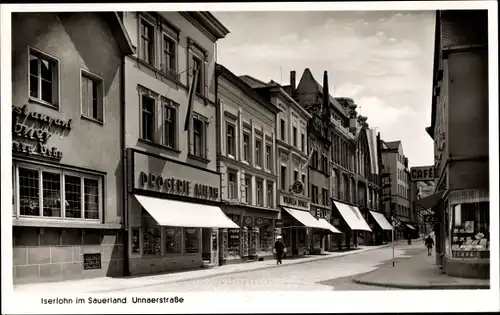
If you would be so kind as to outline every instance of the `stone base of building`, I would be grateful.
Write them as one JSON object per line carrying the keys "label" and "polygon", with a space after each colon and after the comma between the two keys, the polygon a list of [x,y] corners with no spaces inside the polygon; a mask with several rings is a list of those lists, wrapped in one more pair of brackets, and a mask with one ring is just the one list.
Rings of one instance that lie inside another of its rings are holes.
{"label": "stone base of building", "polygon": [[137,275],[156,274],[170,272],[203,268],[204,264],[201,254],[188,254],[186,255],[175,255],[164,257],[141,257],[129,259],[130,275]]}
{"label": "stone base of building", "polygon": [[486,279],[490,279],[490,259],[480,259],[460,260],[454,259],[444,256],[443,259],[443,269],[446,274],[450,276],[457,277],[465,278]]}
{"label": "stone base of building", "polygon": [[[14,284],[21,284],[106,277],[123,276],[123,260],[124,256],[123,241],[121,231],[113,230],[52,228],[25,227],[13,226],[13,276]],[[86,254],[96,254],[97,260],[91,263],[85,260]]]}

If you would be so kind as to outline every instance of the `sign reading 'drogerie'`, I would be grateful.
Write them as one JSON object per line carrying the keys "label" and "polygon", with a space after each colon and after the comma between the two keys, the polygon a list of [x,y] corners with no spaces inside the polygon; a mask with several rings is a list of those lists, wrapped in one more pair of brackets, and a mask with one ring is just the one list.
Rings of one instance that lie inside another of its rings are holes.
{"label": "sign reading 'drogerie'", "polygon": [[427,166],[423,167],[412,167],[410,172],[411,174],[411,181],[433,181],[435,178],[434,166]]}
{"label": "sign reading 'drogerie'", "polygon": [[140,152],[135,152],[133,157],[134,163],[133,171],[134,177],[134,188],[162,193],[173,194],[194,198],[201,199],[218,201],[220,198],[220,175],[214,172],[207,171],[189,166],[178,162],[144,154]]}

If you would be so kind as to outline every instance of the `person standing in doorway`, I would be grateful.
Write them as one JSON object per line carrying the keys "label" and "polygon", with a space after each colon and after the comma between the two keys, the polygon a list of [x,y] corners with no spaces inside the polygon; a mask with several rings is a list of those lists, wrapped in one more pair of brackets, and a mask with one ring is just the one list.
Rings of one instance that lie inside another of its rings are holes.
{"label": "person standing in doorway", "polygon": [[277,264],[282,264],[282,260],[283,254],[285,251],[285,246],[282,240],[282,238],[281,236],[277,236],[277,239],[274,245],[275,253],[276,251]]}
{"label": "person standing in doorway", "polygon": [[425,241],[425,246],[427,247],[428,251],[428,256],[431,256],[432,254],[432,249],[434,245],[434,241],[430,235],[428,235],[427,239]]}

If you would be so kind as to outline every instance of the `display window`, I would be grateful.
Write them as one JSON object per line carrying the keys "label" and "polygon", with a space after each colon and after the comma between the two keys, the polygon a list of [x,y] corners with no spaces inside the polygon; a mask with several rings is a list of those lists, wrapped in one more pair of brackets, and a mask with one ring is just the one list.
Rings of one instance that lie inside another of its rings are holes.
{"label": "display window", "polygon": [[[489,223],[489,202],[479,202],[477,203],[466,203],[451,206],[448,217],[448,235],[449,233],[448,243],[451,245],[451,258],[476,259],[482,259],[489,258],[489,246],[490,242]],[[450,253],[448,250],[448,256]]]}
{"label": "display window", "polygon": [[239,242],[240,234],[240,229],[228,229],[228,258],[239,258],[240,256],[240,240]]}
{"label": "display window", "polygon": [[176,227],[164,227],[165,243],[165,250],[166,254],[180,254],[182,251],[182,228]]}
{"label": "display window", "polygon": [[249,255],[249,232],[247,227],[244,227],[241,231],[241,237],[242,251],[241,256],[245,257]]}
{"label": "display window", "polygon": [[271,253],[273,252],[274,242],[274,230],[273,226],[270,224],[268,225],[260,228],[260,252],[263,253]]}
{"label": "display window", "polygon": [[298,240],[298,246],[301,247],[305,247],[306,245],[307,233],[306,228],[299,228],[298,230],[297,228]]}
{"label": "display window", "polygon": [[197,228],[185,228],[184,230],[185,244],[185,253],[187,254],[196,253],[200,253],[200,236],[199,229]]}
{"label": "display window", "polygon": [[154,218],[150,216],[147,212],[143,210],[142,215],[142,221],[143,243],[143,255],[148,256],[162,256],[161,246],[162,248],[161,237],[161,226],[159,226]]}
{"label": "display window", "polygon": [[253,228],[248,231],[248,235],[249,239],[248,241],[249,247],[249,256],[253,256],[257,255],[257,252],[260,247],[260,232],[258,228]]}

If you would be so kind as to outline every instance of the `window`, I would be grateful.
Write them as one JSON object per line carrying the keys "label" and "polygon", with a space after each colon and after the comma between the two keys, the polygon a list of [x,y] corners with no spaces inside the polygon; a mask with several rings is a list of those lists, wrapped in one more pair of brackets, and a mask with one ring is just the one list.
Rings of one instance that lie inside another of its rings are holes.
{"label": "window", "polygon": [[251,189],[252,191],[251,184],[251,178],[250,176],[246,176],[245,179],[245,196],[247,205],[252,203],[251,198]]}
{"label": "window", "polygon": [[181,245],[182,247],[182,228],[174,227],[164,227],[165,243],[165,253],[169,254],[178,253],[176,254],[181,253],[182,250]]}
{"label": "window", "polygon": [[81,97],[82,115],[86,117],[94,119],[101,122],[103,121],[103,101],[102,84],[102,80],[91,76],[91,75],[82,72],[81,77]]}
{"label": "window", "polygon": [[256,139],[255,146],[255,165],[259,167],[263,166],[262,165],[261,160],[261,152],[262,154],[261,147],[261,143],[262,143],[260,139]]}
{"label": "window", "polygon": [[197,117],[193,117],[193,125],[192,123],[193,129],[193,154],[196,156],[204,158],[206,157],[206,149],[205,145],[206,141],[206,132],[205,123],[201,118]]}
{"label": "window", "polygon": [[186,228],[184,229],[185,239],[185,252],[186,254],[195,253],[200,253],[199,230],[198,228]]}
{"label": "window", "polygon": [[328,159],[326,155],[322,155],[322,169],[321,167],[322,172],[326,174],[328,171]]}
{"label": "window", "polygon": [[305,152],[306,151],[305,147],[306,145],[305,134],[303,133],[301,133],[301,151]]}
{"label": "window", "polygon": [[319,203],[319,193],[318,186],[314,185],[311,185],[311,193],[312,203],[317,204]]}
{"label": "window", "polygon": [[312,160],[312,168],[317,170],[319,168],[318,153],[316,150],[314,150],[311,158]]}
{"label": "window", "polygon": [[281,188],[282,190],[286,190],[286,173],[287,171],[286,166],[282,165],[281,164],[281,169],[280,178]]}
{"label": "window", "polygon": [[227,145],[227,154],[232,156],[235,157],[235,127],[233,124],[227,123],[226,127]]}
{"label": "window", "polygon": [[271,208],[274,206],[273,199],[273,184],[272,182],[268,182],[267,185],[267,205],[270,209]]}
{"label": "window", "polygon": [[142,131],[141,138],[150,141],[154,141],[155,121],[155,99],[142,94]]}
{"label": "window", "polygon": [[47,169],[43,168],[18,166],[17,171],[18,175],[15,190],[19,199],[18,206],[20,216],[32,216],[57,217],[98,220],[99,218],[101,202],[100,195],[100,183],[99,179],[58,170]]}
{"label": "window", "polygon": [[243,136],[243,160],[248,162],[249,161],[250,151],[250,136],[248,133],[244,133]]}
{"label": "window", "polygon": [[236,199],[238,198],[237,189],[237,173],[233,171],[229,171],[228,174],[228,198],[231,199]]}
{"label": "window", "polygon": [[161,238],[161,226],[156,222],[154,218],[149,215],[143,208],[142,211],[142,221],[143,243],[143,256],[161,256],[162,252],[161,247],[162,247]]}
{"label": "window", "polygon": [[265,168],[268,170],[272,170],[272,146],[268,144],[266,146],[266,163]]}
{"label": "window", "polygon": [[298,147],[298,142],[297,142],[298,140],[297,129],[294,125],[293,130],[293,146]]}
{"label": "window", "polygon": [[256,188],[257,198],[256,202],[258,206],[263,206],[263,193],[264,195],[263,186],[263,181],[261,180],[257,180],[256,183]]}
{"label": "window", "polygon": [[200,95],[204,95],[203,82],[204,74],[203,63],[202,59],[192,54],[192,63],[193,67],[192,72],[194,76],[194,74],[196,69],[198,69],[198,78],[197,80],[195,92]]}
{"label": "window", "polygon": [[150,65],[154,66],[154,26],[144,20],[140,20],[140,54],[139,58]]}
{"label": "window", "polygon": [[286,141],[285,139],[286,129],[285,124],[285,120],[283,119],[281,119],[280,124],[280,136],[282,141]]}
{"label": "window", "polygon": [[299,172],[296,170],[294,170],[294,178],[293,176],[295,182],[296,181],[299,179]]}
{"label": "window", "polygon": [[302,183],[304,184],[303,188],[304,186],[303,195],[307,194],[306,193],[306,189],[304,188],[308,187],[306,185],[306,175],[304,174],[302,174]]}
{"label": "window", "polygon": [[170,148],[177,148],[177,107],[170,104],[170,102],[163,105],[164,113],[163,111],[164,121],[164,145]]}
{"label": "window", "polygon": [[30,49],[29,70],[29,92],[30,97],[48,104],[57,107],[58,87],[58,63],[55,59],[51,58],[40,52]]}
{"label": "window", "polygon": [[176,72],[176,49],[177,45],[176,41],[175,41],[167,35],[163,33],[163,42],[162,61],[161,70],[167,73],[168,74],[175,74]]}
{"label": "window", "polygon": [[323,188],[322,191],[322,203],[324,206],[328,206],[329,202],[328,190]]}

